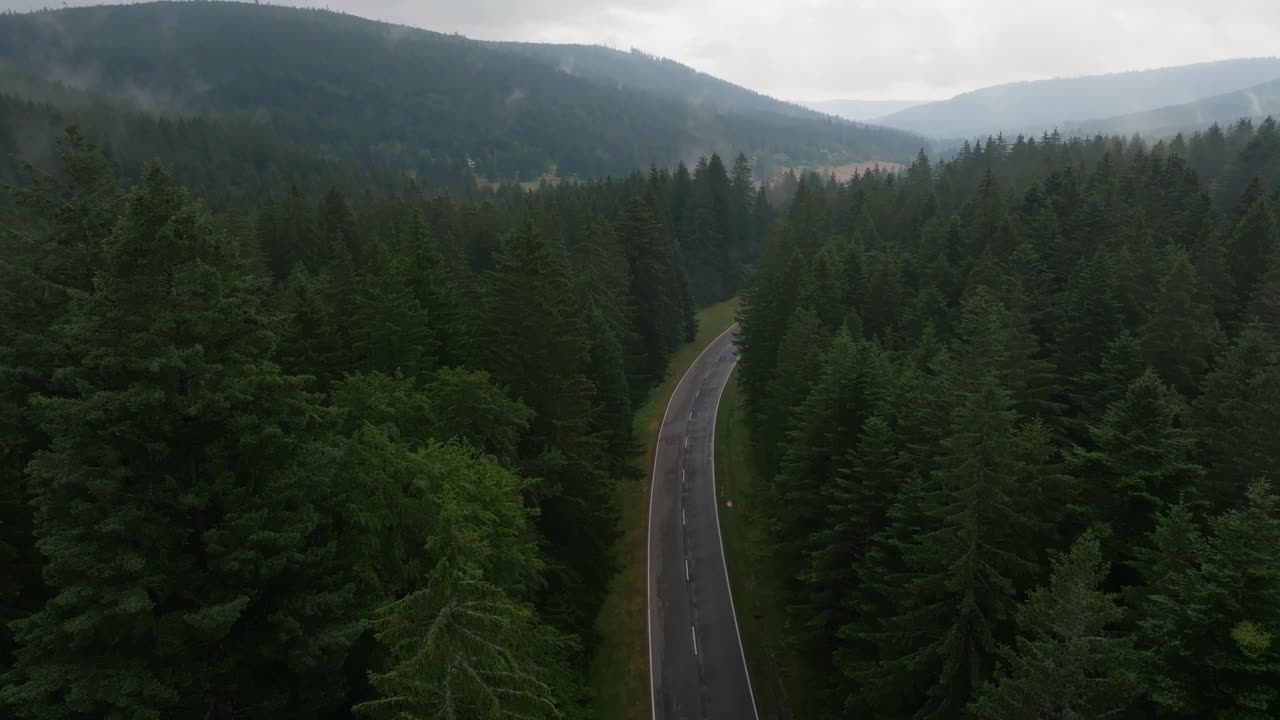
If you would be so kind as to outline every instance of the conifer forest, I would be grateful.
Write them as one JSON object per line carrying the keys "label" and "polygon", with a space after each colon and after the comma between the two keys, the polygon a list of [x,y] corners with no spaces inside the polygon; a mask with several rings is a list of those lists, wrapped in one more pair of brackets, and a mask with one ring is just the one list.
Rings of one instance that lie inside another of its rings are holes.
{"label": "conifer forest", "polygon": [[[880,128],[867,141],[907,156],[845,177],[769,161],[769,128],[785,127],[791,153],[815,126],[842,142],[868,127],[802,117],[725,121],[738,152],[703,152],[679,162],[667,105],[628,95],[654,122],[579,138],[553,114],[500,129],[473,128],[463,115],[432,129],[406,100],[400,143],[423,143],[419,173],[396,166],[367,115],[307,93],[284,131],[211,110],[164,119],[96,97],[68,104],[49,88],[25,95],[16,83],[0,99],[0,718],[31,720],[525,719],[620,720],[601,700],[599,663],[619,626],[644,639],[646,618],[608,611],[610,587],[628,572],[626,487],[648,487],[653,438],[642,431],[650,406],[661,412],[699,339],[698,310],[737,298],[735,387],[754,480],[746,503],[760,543],[742,562],[775,579],[785,651],[768,663],[743,657],[756,688],[797,676],[822,678],[782,710],[734,720],[1168,720],[1280,718],[1280,127],[1268,117],[1166,136],[995,135],[947,145]],[[493,179],[512,166],[528,175],[570,146],[582,176],[534,183]],[[461,150],[482,130],[504,138],[481,162],[493,178],[474,176]],[[605,91],[577,86],[588,105]]]}

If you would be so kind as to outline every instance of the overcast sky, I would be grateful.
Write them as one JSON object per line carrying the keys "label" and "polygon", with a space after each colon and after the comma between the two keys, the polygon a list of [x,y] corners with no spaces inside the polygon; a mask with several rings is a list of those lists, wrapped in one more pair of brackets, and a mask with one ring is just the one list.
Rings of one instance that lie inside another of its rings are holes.
{"label": "overcast sky", "polygon": [[[607,44],[620,49],[636,47],[774,96],[792,100],[853,99],[939,99],[979,87],[1011,81],[1150,68],[1229,58],[1274,55],[1280,52],[1280,0],[326,0],[325,7],[368,17],[484,39]],[[21,10],[65,4],[57,0],[0,0],[0,8]]]}

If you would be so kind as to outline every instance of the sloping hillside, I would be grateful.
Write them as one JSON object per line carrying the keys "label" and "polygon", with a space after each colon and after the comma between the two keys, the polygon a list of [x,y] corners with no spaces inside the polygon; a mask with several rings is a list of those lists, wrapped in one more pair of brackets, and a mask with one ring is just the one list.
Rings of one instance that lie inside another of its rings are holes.
{"label": "sloping hillside", "polygon": [[990,133],[1023,131],[1036,132],[1080,123],[1093,118],[1104,118],[1197,101],[1222,93],[1251,87],[1280,77],[1280,57],[1231,60],[1152,70],[1006,84],[973,91],[948,100],[913,107],[876,119],[877,123],[934,137],[961,137],[984,136]]}
{"label": "sloping hillside", "polygon": [[1280,79],[1238,91],[1218,95],[1195,102],[1160,108],[1155,110],[1084,122],[1079,126],[1082,133],[1122,134],[1139,133],[1152,136],[1165,136],[1201,130],[1215,123],[1226,126],[1243,118],[1259,119],[1268,116],[1280,116]]}
{"label": "sloping hillside", "polygon": [[464,38],[376,22],[330,12],[222,2],[164,2],[135,5],[80,8],[0,17],[0,61],[65,84],[128,99],[149,110],[167,113],[211,113],[251,121],[295,143],[370,167],[388,168],[432,181],[451,181],[470,174],[485,178],[528,179],[556,166],[562,176],[618,174],[652,163],[669,164],[712,152],[747,152],[765,165],[907,159],[922,145],[919,137],[805,114],[791,116],[742,106],[729,110],[699,106],[622,83],[607,85],[565,71],[552,61],[530,62],[528,56]]}
{"label": "sloping hillside", "polygon": [[820,112],[831,114],[854,121],[868,121],[915,106],[922,104],[926,101],[914,100],[869,100],[847,99],[832,99],[834,100],[808,101],[801,103],[805,106]]}
{"label": "sloping hillside", "polygon": [[698,108],[720,113],[765,113],[825,121],[830,113],[818,112],[793,103],[784,102],[702,72],[673,60],[648,54],[636,49],[626,52],[596,45],[498,42],[493,47],[529,56],[554,66],[562,72],[589,80],[607,87],[638,90],[661,97],[682,101]]}

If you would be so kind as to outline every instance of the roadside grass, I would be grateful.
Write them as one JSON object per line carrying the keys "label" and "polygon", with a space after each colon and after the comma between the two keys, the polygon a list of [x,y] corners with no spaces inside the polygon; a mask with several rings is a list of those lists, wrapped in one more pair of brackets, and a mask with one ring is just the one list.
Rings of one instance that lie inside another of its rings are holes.
{"label": "roadside grass", "polygon": [[823,680],[808,671],[809,665],[785,644],[785,604],[781,593],[782,575],[765,551],[768,547],[753,485],[757,481],[750,437],[745,418],[744,398],[736,378],[732,376],[723,393],[717,415],[715,437],[715,471],[722,537],[739,629],[761,720],[787,720],[817,716],[813,700],[822,696]]}
{"label": "roadside grass", "polygon": [[595,716],[601,720],[645,720],[651,717],[648,672],[648,648],[645,619],[647,594],[646,571],[648,495],[656,437],[670,396],[679,380],[706,346],[734,323],[738,308],[737,297],[698,311],[698,334],[696,340],[686,344],[673,356],[666,380],[651,392],[645,402],[635,410],[633,432],[638,453],[635,461],[640,475],[617,483],[614,499],[620,511],[620,532],[616,560],[619,570],[613,580],[596,621],[600,644],[592,663],[590,678]]}

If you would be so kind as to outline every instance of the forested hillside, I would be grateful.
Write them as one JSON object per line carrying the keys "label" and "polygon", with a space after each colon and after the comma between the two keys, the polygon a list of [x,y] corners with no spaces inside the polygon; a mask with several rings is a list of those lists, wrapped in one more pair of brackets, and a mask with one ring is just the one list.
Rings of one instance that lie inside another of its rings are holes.
{"label": "forested hillside", "polygon": [[[1010,138],[1018,132],[1038,134],[1095,119],[1140,112],[1197,101],[1231,91],[1240,90],[1280,78],[1280,57],[1218,61],[1178,67],[1070,78],[1059,78],[997,85],[962,94],[948,100],[919,105],[874,119],[876,123],[933,137],[962,138],[984,137],[1002,132]],[[1207,119],[1195,127],[1204,128],[1214,120]],[[1242,115],[1222,119],[1232,123]]]}
{"label": "forested hillside", "polygon": [[[265,193],[293,184],[310,193],[338,187],[349,193],[368,189],[391,190],[404,182],[390,167],[359,166],[283,140],[262,126],[202,116],[182,117],[157,117],[79,90],[59,90],[42,83],[23,85],[21,89],[46,100],[34,101],[0,93],[0,184],[13,185],[22,182],[24,162],[46,170],[57,165],[58,143],[67,124],[74,123],[101,141],[103,153],[117,174],[132,181],[141,178],[146,162],[162,158],[179,180],[216,209],[251,208]],[[0,209],[11,203],[12,198],[0,192]],[[454,192],[467,189],[467,184],[453,185]]]}
{"label": "forested hillside", "polygon": [[[202,114],[254,124],[288,141],[363,168],[383,168],[433,184],[457,184],[466,180],[534,180],[553,171],[562,177],[620,175],[654,163],[669,167],[717,152],[730,157],[746,152],[762,174],[771,167],[869,160],[906,161],[925,141],[911,134],[823,117],[758,96],[759,103],[736,102],[725,108],[697,103],[679,93],[655,94],[652,86],[683,87],[687,67],[656,63],[652,82],[602,83],[579,76],[591,69],[584,61],[570,74],[552,57],[532,63],[529,55],[487,43],[323,11],[223,2],[161,2],[0,16],[0,67],[127,100],[152,113]],[[744,99],[754,94],[723,82],[705,84]],[[593,61],[607,61],[607,54],[593,53]],[[785,114],[769,108],[798,110]]]}
{"label": "forested hillside", "polygon": [[1079,132],[1091,134],[1140,134],[1150,137],[1168,137],[1178,133],[1190,133],[1214,123],[1230,124],[1241,118],[1250,118],[1258,122],[1266,117],[1280,114],[1280,77],[1273,81],[1244,89],[1212,96],[1195,102],[1160,108],[1145,112],[1089,121],[1080,124]]}
{"label": "forested hillside", "polygon": [[598,84],[614,87],[622,86],[681,101],[691,106],[711,112],[759,112],[787,116],[826,120],[826,114],[772,98],[701,72],[671,59],[654,56],[634,48],[626,52],[596,45],[505,42],[494,42],[491,46],[539,59],[568,74],[578,76]]}
{"label": "forested hillside", "polygon": [[729,170],[716,155],[694,167],[469,200],[427,192],[412,184],[390,193],[368,188],[356,195],[269,184],[248,206],[234,201],[215,216],[160,164],[147,165],[136,181],[119,179],[95,143],[73,127],[59,141],[56,162],[26,168],[0,213],[0,553],[5,571],[0,577],[0,713],[7,717],[347,717],[495,717],[587,717],[592,704],[583,678],[597,643],[591,626],[613,570],[614,485],[634,474],[631,408],[664,378],[671,353],[693,335],[693,308],[734,294],[772,212],[743,157]]}
{"label": "forested hillside", "polygon": [[763,488],[754,502],[768,531],[769,560],[786,580],[789,642],[825,685],[795,702],[813,717],[924,718],[1270,718],[1280,713],[1280,489],[1280,232],[1280,134],[1269,120],[1155,145],[1118,139],[998,141],[971,147],[939,166],[921,156],[901,178],[867,175],[840,186],[805,177],[777,229],[767,238],[744,298],[740,371]]}

